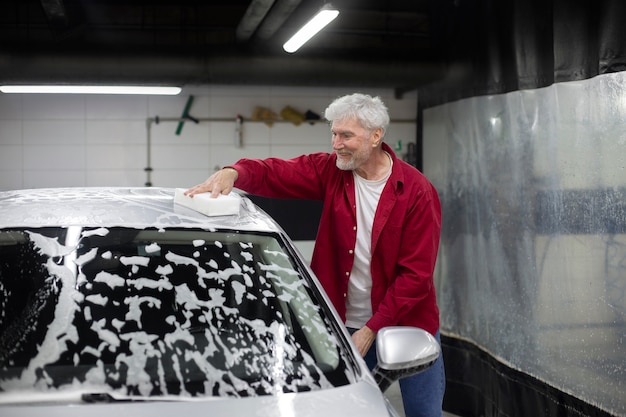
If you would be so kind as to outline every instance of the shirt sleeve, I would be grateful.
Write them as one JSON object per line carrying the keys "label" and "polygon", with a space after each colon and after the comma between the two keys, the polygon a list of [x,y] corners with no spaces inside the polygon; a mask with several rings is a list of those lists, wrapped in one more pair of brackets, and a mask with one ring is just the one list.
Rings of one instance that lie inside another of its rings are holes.
{"label": "shirt sleeve", "polygon": [[241,159],[231,166],[238,171],[238,178],[234,186],[255,195],[276,198],[294,198],[314,200],[321,200],[324,194],[323,189],[324,184],[322,172],[327,166],[331,155],[324,153],[316,153],[285,160],[277,158],[259,159]]}

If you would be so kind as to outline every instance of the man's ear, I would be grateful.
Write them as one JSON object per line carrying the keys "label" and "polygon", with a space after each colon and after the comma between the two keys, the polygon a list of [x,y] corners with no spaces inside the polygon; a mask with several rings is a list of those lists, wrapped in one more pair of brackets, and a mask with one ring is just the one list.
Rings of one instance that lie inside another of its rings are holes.
{"label": "man's ear", "polygon": [[377,128],[372,131],[371,136],[373,147],[377,147],[381,145],[382,139],[382,128]]}

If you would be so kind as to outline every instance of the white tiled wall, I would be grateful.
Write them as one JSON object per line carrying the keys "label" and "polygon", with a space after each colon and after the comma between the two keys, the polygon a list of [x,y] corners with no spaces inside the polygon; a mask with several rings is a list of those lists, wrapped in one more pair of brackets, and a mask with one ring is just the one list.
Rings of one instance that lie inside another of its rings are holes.
{"label": "white tiled wall", "polygon": [[[259,122],[245,121],[243,127],[243,147],[235,147],[235,118],[238,114],[249,120],[256,105],[266,107],[278,113],[288,105],[303,113],[309,109],[321,115],[330,101],[338,96],[357,91],[380,96],[389,107],[392,122],[386,140],[394,149],[401,140],[406,151],[406,144],[415,140],[415,122],[393,123],[394,120],[415,120],[418,100],[415,93],[405,95],[403,99],[395,99],[392,90],[384,89],[293,88],[261,86],[195,86],[185,88],[180,96],[172,96],[20,95],[0,94],[0,190],[68,186],[144,186],[148,179],[144,169],[148,164],[148,149],[151,157],[151,181],[154,186],[187,187],[202,181],[217,167],[229,164],[242,157],[290,157],[309,152],[331,150],[328,126],[323,123],[294,125],[290,123],[276,123],[271,127]],[[186,122],[180,135],[176,135],[177,122],[148,123],[148,118],[179,118],[191,94],[194,98],[189,114],[198,119],[232,118],[233,122],[214,121]],[[146,145],[150,130],[151,146]]]}

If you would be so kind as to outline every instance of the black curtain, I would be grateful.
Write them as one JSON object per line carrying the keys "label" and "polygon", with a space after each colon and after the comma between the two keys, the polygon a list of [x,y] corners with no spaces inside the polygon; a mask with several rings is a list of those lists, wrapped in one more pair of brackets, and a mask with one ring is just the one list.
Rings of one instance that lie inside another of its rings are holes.
{"label": "black curtain", "polygon": [[626,70],[626,31],[623,27],[626,16],[626,1],[620,0],[432,0],[433,38],[441,60],[446,64],[447,72],[441,81],[419,88],[419,107],[425,108],[464,98],[527,89],[545,87],[554,83],[584,79],[601,74]]}

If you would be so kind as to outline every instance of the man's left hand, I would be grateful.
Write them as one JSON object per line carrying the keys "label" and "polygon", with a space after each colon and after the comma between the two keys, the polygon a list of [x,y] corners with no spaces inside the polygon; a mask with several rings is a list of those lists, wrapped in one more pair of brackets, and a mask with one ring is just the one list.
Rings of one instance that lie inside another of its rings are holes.
{"label": "man's left hand", "polygon": [[366,326],[365,326],[352,334],[352,339],[356,346],[361,356],[365,356],[369,350],[376,337],[376,333]]}

